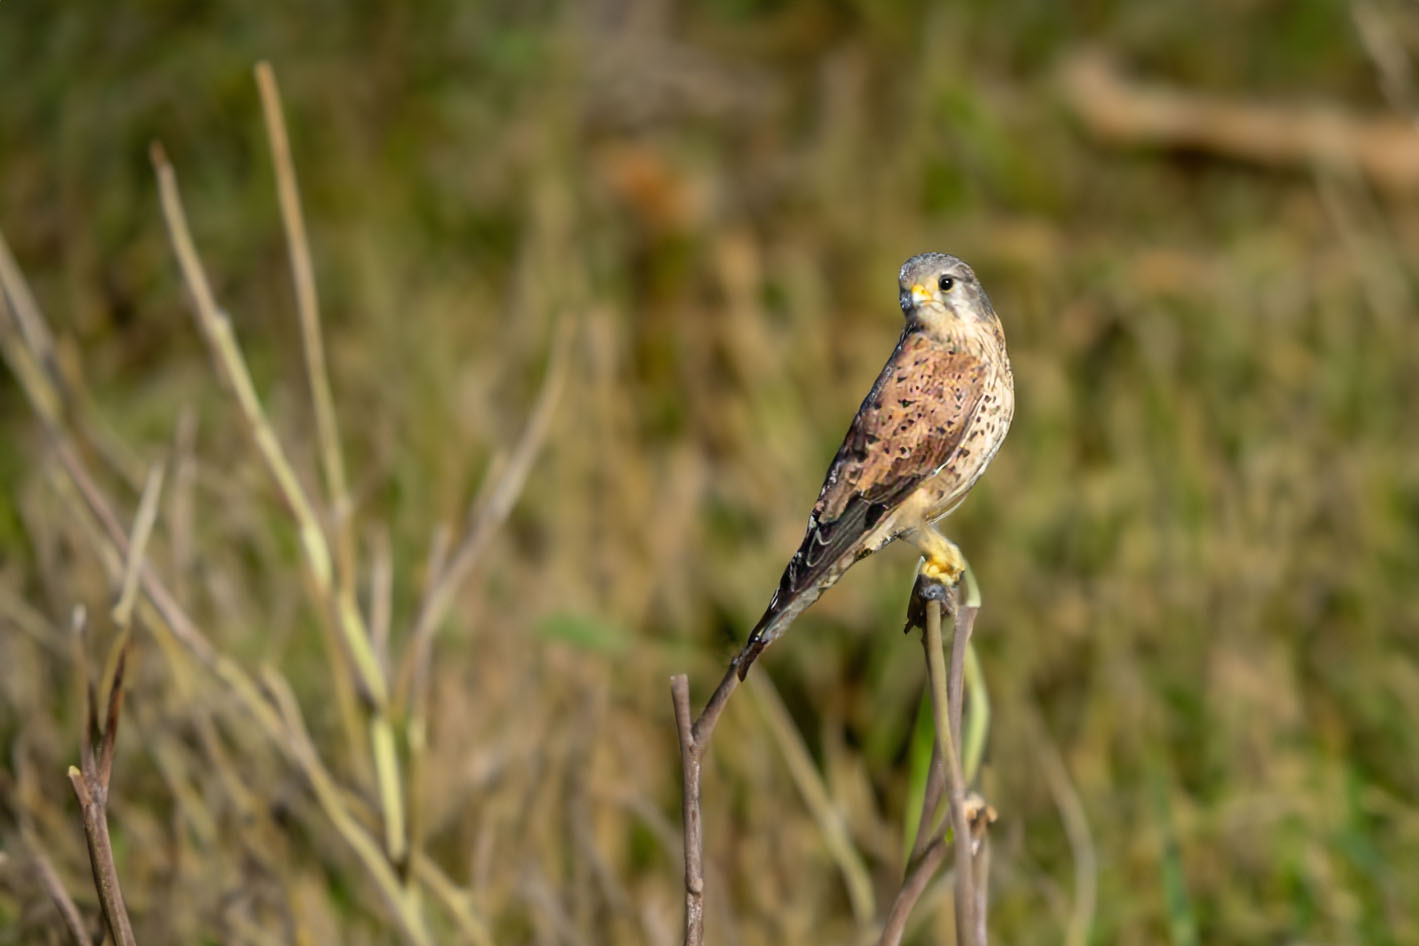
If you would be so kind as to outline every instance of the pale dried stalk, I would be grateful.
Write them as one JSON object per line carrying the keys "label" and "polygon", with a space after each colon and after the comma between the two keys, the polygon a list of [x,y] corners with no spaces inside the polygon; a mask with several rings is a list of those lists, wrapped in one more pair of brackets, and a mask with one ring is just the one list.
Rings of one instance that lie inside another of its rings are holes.
{"label": "pale dried stalk", "polygon": [[[135,461],[111,434],[94,423],[92,401],[77,377],[63,378],[57,358],[54,338],[29,287],[2,234],[0,234],[0,316],[10,310],[22,344],[6,343],[0,346],[0,352],[16,374],[42,420],[54,428],[63,425],[66,415],[75,417],[75,427],[107,465],[127,482],[136,486]],[[0,335],[9,331],[0,317]],[[15,352],[22,349],[25,355],[17,357]]]}
{"label": "pale dried stalk", "polygon": [[[175,643],[219,680],[267,739],[283,750],[289,761],[314,785],[334,786],[335,780],[314,752],[295,752],[292,734],[254,680],[235,662],[216,650],[180,605],[149,563],[141,561],[131,570],[143,592],[134,609],[153,630],[176,675],[183,678],[187,672],[170,643]],[[36,413],[46,422],[53,450],[64,475],[58,481],[73,486],[71,509],[94,537],[99,558],[116,582],[121,580],[134,547],[107,498],[86,469],[59,422],[61,418],[46,411],[60,401],[48,377],[38,369],[34,354],[7,318],[0,318],[0,349]],[[357,855],[383,894],[401,886],[386,856],[338,793],[317,797],[322,809]],[[466,940],[478,946],[490,946],[491,938],[468,898],[430,858],[415,854],[412,873],[443,905]],[[411,915],[410,898],[390,901],[402,934],[410,943],[427,943],[422,916]],[[6,299],[14,288],[0,271]],[[9,312],[9,305],[0,305],[0,316]]]}
{"label": "pale dried stalk", "polygon": [[377,843],[354,818],[343,803],[336,783],[322,763],[308,734],[295,697],[284,677],[272,668],[266,668],[261,677],[278,708],[287,736],[289,753],[299,761],[322,808],[326,811],[334,826],[370,870],[371,877],[388,902],[393,905],[407,939],[418,946],[433,943],[419,908],[416,891],[405,886]]}
{"label": "pale dried stalk", "polygon": [[385,826],[385,846],[391,860],[401,862],[407,854],[402,782],[389,710],[389,690],[353,596],[341,594],[335,583],[330,550],[325,533],[264,412],[232,330],[229,318],[218,309],[191,236],[173,170],[160,146],[154,145],[151,156],[158,178],[164,214],[179,264],[193,298],[198,324],[212,348],[214,359],[236,398],[250,436],[296,520],[307,564],[321,599],[333,607],[346,650],[368,704],[370,743]]}
{"label": "pale dried stalk", "polygon": [[131,625],[133,610],[137,598],[139,571],[157,518],[158,504],[164,478],[164,466],[158,463],[150,471],[135,518],[130,548],[126,559],[119,597],[111,613],[112,620],[121,631],[126,631]]}
{"label": "pale dried stalk", "polygon": [[[352,510],[320,325],[318,296],[298,187],[280,95],[273,69],[268,62],[259,62],[255,71],[275,173],[279,205],[286,233],[309,389],[313,407],[318,451],[325,478],[328,519],[334,548],[334,581],[338,610],[354,612],[356,608],[355,545],[352,524]],[[400,859],[403,843],[398,798],[384,798],[388,836],[385,841],[392,857]],[[375,661],[382,677],[388,678],[384,663]]]}
{"label": "pale dried stalk", "polygon": [[257,63],[255,70],[276,177],[277,191],[286,233],[319,448],[336,535],[337,561],[342,562],[341,572],[350,586],[354,559],[348,525],[351,509],[334,404],[330,386],[321,331],[317,289],[280,95],[274,72],[269,62]]}

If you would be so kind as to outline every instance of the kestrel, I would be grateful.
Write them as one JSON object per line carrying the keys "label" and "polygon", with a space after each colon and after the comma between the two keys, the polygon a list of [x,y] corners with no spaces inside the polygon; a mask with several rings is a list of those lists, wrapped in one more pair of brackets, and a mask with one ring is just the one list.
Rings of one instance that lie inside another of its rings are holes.
{"label": "kestrel", "polygon": [[914,544],[924,556],[920,574],[929,581],[953,586],[965,567],[959,549],[933,525],[957,507],[997,453],[1009,427],[1014,409],[1013,380],[1000,321],[970,266],[955,256],[925,252],[906,261],[899,271],[900,306],[906,320],[903,334],[852,422],[826,476],[799,549],[787,565],[774,596],[735,661],[741,679],[758,654],[855,563],[900,537]]}

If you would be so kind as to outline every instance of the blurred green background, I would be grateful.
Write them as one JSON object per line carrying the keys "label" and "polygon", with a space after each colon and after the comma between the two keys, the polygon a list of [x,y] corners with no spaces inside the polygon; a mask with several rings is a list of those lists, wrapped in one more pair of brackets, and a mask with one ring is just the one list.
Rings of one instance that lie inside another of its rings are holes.
{"label": "blurred green background", "polygon": [[[436,645],[428,752],[416,791],[427,849],[503,943],[672,943],[680,930],[679,766],[666,677],[685,670],[700,704],[773,590],[843,431],[900,331],[894,273],[906,256],[936,248],[970,260],[1002,315],[1019,399],[1006,447],[949,526],[985,590],[976,636],[993,712],[982,790],[996,808],[989,928],[1005,943],[1419,943],[1419,340],[1415,311],[1419,202],[1307,163],[1261,168],[1201,149],[1117,146],[1092,137],[1063,96],[1059,65],[1084,47],[1105,50],[1132,74],[1224,99],[1412,117],[1419,10],[1413,3],[1250,0],[1130,3],[596,0],[588,3],[0,4],[0,225],[56,334],[65,371],[84,380],[99,441],[123,443],[129,475],[104,480],[128,519],[144,469],[171,452],[180,413],[194,417],[192,477],[166,492],[150,557],[210,638],[246,668],[281,667],[333,772],[357,796],[373,798],[366,765],[342,737],[319,619],[292,527],[206,355],[167,242],[146,149],[161,139],[179,174],[198,245],[282,439],[311,490],[321,482],[275,186],[251,66],[269,58],[280,78],[317,271],[335,397],[355,501],[361,582],[387,542],[396,649],[418,608],[434,529],[459,522],[496,455],[514,444],[535,399],[559,318],[573,332],[566,388],[525,493],[463,590]],[[704,778],[711,943],[869,941],[901,877],[912,737],[925,683],[918,643],[898,633],[916,558],[896,547],[858,566],[767,653],[719,728]],[[390,914],[294,772],[221,692],[138,629],[110,808],[118,862],[140,943],[357,943],[395,940]],[[0,383],[0,943],[60,942],[60,928],[14,831],[29,822],[86,914],[96,915],[76,808],[63,771],[76,758],[79,711],[63,628],[76,601],[103,615],[114,590],[18,385]],[[843,876],[769,726],[776,687],[869,876],[876,916],[854,918]],[[937,891],[919,908],[909,942],[951,941],[950,903]],[[429,905],[440,942],[458,933]]]}

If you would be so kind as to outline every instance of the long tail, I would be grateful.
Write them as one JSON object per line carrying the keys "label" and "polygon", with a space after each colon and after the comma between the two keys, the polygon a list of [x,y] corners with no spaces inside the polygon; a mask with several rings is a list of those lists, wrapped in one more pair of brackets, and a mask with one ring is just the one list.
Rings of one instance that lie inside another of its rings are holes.
{"label": "long tail", "polygon": [[751,632],[744,646],[733,661],[741,681],[745,678],[752,663],[765,648],[784,633],[795,619],[817,599],[825,588],[827,584],[801,591],[787,602],[786,606],[780,607],[777,595]]}
{"label": "long tail", "polygon": [[794,588],[796,567],[793,562],[785,572],[779,587],[765,612],[751,632],[744,646],[732,662],[741,680],[745,678],[752,663],[765,648],[784,633],[798,616],[815,602],[830,587],[837,582],[852,564],[862,557],[862,552],[843,557],[826,569],[812,585]]}

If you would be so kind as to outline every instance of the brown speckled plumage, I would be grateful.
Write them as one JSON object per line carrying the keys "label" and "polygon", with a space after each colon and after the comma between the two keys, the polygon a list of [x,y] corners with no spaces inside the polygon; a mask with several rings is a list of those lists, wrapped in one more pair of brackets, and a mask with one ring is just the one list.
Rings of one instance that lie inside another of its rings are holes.
{"label": "brown speckled plumage", "polygon": [[736,660],[742,677],[755,657],[854,563],[899,537],[911,537],[925,550],[945,542],[930,526],[958,505],[994,456],[1006,434],[1013,414],[1013,383],[1000,322],[969,266],[952,255],[932,253],[910,258],[899,273],[900,300],[907,322],[900,340],[852,422],[843,443],[830,466],[800,547],[785,569],[774,597]]}

